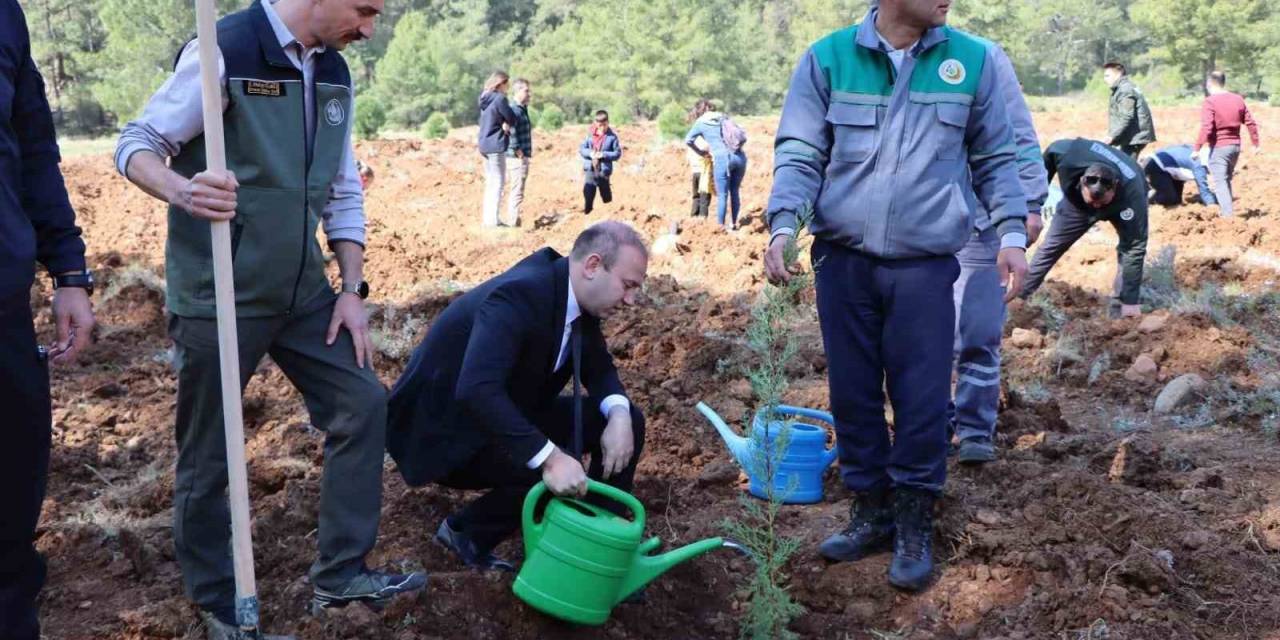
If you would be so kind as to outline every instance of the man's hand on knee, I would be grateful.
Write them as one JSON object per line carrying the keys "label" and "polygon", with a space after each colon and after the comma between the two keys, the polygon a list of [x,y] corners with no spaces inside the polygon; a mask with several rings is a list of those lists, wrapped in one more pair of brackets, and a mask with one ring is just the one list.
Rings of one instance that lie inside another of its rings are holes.
{"label": "man's hand on knee", "polygon": [[601,449],[603,456],[603,477],[607,479],[622,471],[629,465],[635,449],[635,442],[630,408],[621,406],[614,406],[610,411],[608,422],[601,438]]}

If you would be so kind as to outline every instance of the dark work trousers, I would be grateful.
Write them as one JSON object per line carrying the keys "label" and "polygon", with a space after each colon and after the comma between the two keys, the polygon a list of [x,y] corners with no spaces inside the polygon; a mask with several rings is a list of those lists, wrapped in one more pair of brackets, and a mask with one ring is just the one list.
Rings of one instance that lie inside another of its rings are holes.
{"label": "dark work trousers", "polygon": [[956,363],[956,380],[953,405],[952,423],[959,439],[989,443],[993,441],[997,419],[1000,390],[1001,341],[1006,309],[1004,299],[1005,291],[1000,282],[997,261],[1001,241],[994,227],[972,235],[970,240],[957,256],[960,266],[960,275],[954,286],[954,302],[956,310],[955,355]]}
{"label": "dark work trousers", "polygon": [[[313,425],[326,433],[319,510],[318,555],[310,571],[313,586],[338,589],[361,570],[365,555],[374,547],[379,522],[385,440],[386,392],[367,361],[364,370],[356,365],[351,334],[344,329],[331,347],[324,344],[334,304],[330,302],[295,315],[237,319],[242,390],[265,355],[269,355],[302,394]],[[170,316],[169,331],[175,347],[178,393],[176,429],[178,456],[175,486],[174,541],[188,596],[201,608],[225,615],[234,604],[235,589],[230,540],[230,515],[216,320]],[[265,539],[254,540],[259,544],[275,544],[268,531]]]}
{"label": "dark work trousers", "polygon": [[[1056,263],[1098,220],[1091,214],[1080,210],[1068,198],[1063,198],[1058,207],[1043,240],[1039,245],[1031,259],[1026,282],[1019,297],[1028,297],[1036,292],[1043,283],[1048,273]],[[1116,292],[1119,292],[1120,275],[1118,271],[1116,281]],[[1118,226],[1113,220],[1112,224],[1119,230]]]}
{"label": "dark work trousers", "polygon": [[[490,550],[519,528],[524,500],[530,489],[541,480],[541,471],[527,468],[524,460],[514,461],[496,444],[491,443],[479,450],[472,459],[457,466],[455,470],[440,480],[439,484],[453,488],[470,490],[487,489],[487,492],[450,517],[451,526],[468,534],[482,552]],[[599,409],[601,399],[584,397],[582,410],[584,451],[592,454],[587,476],[628,492],[633,488],[636,465],[641,455],[645,438],[645,424],[642,412],[633,405],[631,413],[635,446],[633,456],[625,469],[607,480],[603,479],[603,457],[600,447],[600,439],[608,422]],[[549,410],[532,420],[539,430],[564,451],[572,451],[573,429],[573,411],[572,396],[560,396]]]}
{"label": "dark work trousers", "polygon": [[40,636],[37,617],[36,598],[44,582],[46,566],[34,547],[36,527],[46,489],[51,441],[51,407],[47,363],[37,346],[27,290],[0,300],[0,403],[5,413],[0,429],[4,444],[0,448],[0,640],[37,640]]}
{"label": "dark work trousers", "polygon": [[610,177],[605,175],[598,175],[593,172],[589,171],[584,173],[584,185],[583,189],[584,201],[584,213],[590,213],[593,211],[596,194],[598,190],[603,203],[611,203],[613,195],[611,190]]}
{"label": "dark work trousers", "polygon": [[[895,485],[939,493],[945,483],[951,370],[956,326],[953,287],[961,268],[954,256],[888,260],[860,253],[844,246],[819,239],[813,243],[812,258],[816,274],[817,307],[828,364],[829,395],[836,428],[842,476],[847,487],[857,493]],[[884,392],[886,385],[895,416],[892,440],[885,417]]]}
{"label": "dark work trousers", "polygon": [[691,217],[707,217],[709,213],[711,194],[700,191],[700,184],[702,175],[699,171],[692,174],[692,190]]}
{"label": "dark work trousers", "polygon": [[1148,158],[1143,165],[1143,169],[1151,188],[1155,192],[1149,199],[1150,203],[1168,207],[1182,205],[1184,183],[1173,179],[1167,172],[1163,170],[1153,158]]}

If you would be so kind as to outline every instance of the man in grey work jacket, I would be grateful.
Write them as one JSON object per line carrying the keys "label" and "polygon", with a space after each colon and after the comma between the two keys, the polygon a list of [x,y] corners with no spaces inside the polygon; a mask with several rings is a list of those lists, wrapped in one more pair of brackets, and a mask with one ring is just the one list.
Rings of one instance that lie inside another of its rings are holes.
{"label": "man in grey work jacket", "polygon": [[[838,31],[817,42],[802,58],[792,78],[775,145],[775,181],[767,211],[773,235],[765,259],[767,276],[774,282],[788,280],[791,267],[782,261],[783,249],[803,210],[812,205],[818,310],[829,367],[830,393],[845,484],[855,493],[849,526],[823,543],[819,551],[831,560],[856,560],[894,544],[889,582],[907,590],[924,589],[932,575],[932,508],[945,480],[950,376],[955,325],[953,286],[960,270],[955,255],[971,237],[979,199],[1002,242],[997,264],[1002,281],[1015,292],[1025,271],[1026,200],[1018,180],[1015,140],[995,78],[994,55],[986,42],[944,26],[949,6],[926,0],[883,0],[861,24]],[[891,445],[883,408],[885,379],[896,417]]]}
{"label": "man in grey work jacket", "polygon": [[[369,37],[383,0],[261,0],[218,21],[228,173],[206,172],[198,56],[193,41],[178,56],[174,72],[148,104],[141,117],[125,126],[116,151],[117,168],[146,192],[169,203],[166,257],[166,298],[178,383],[174,542],[188,595],[200,608],[211,638],[236,638],[225,453],[211,259],[209,220],[230,220],[242,385],[267,354],[303,394],[313,424],[326,433],[317,540],[319,552],[310,573],[317,608],[359,601],[375,605],[426,583],[423,574],[396,575],[367,570],[363,560],[374,545],[379,523],[387,393],[374,373],[364,300],[369,288],[362,280],[365,223],[361,187],[351,145],[352,87],[349,71],[339,51],[349,43]],[[342,287],[338,295],[330,288],[315,231],[321,223],[341,269]]]}

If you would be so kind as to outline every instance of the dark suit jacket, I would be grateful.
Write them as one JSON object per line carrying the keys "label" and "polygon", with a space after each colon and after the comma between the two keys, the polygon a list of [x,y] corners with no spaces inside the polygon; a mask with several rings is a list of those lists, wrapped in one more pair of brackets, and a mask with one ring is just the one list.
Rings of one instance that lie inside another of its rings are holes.
{"label": "dark suit jacket", "polygon": [[[544,447],[548,440],[531,419],[550,407],[572,377],[571,359],[556,372],[552,372],[562,341],[568,291],[568,259],[546,247],[518,263],[508,271],[476,287],[450,304],[434,323],[392,391],[389,402],[387,446],[407,483],[416,487],[439,479],[468,462],[485,443],[494,442],[510,457],[512,464],[523,466]],[[582,334],[581,381],[594,399],[625,393],[596,318],[584,313],[578,323]],[[583,411],[597,410],[584,398]]]}

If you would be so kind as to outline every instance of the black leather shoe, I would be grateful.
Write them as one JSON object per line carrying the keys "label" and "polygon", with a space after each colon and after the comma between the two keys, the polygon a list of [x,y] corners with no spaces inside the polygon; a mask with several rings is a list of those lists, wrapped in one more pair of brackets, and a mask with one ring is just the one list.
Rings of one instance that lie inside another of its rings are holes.
{"label": "black leather shoe", "polygon": [[489,549],[483,550],[479,549],[475,543],[465,532],[453,528],[447,517],[440,526],[435,536],[436,541],[454,554],[466,566],[483,570],[495,569],[510,572],[516,572],[515,564],[496,556]]}
{"label": "black leather shoe", "polygon": [[889,581],[893,586],[910,591],[920,591],[929,585],[933,571],[933,561],[931,552],[933,531],[933,513],[935,497],[932,493],[917,489],[899,487],[895,490],[894,517],[896,532],[894,539],[894,554],[889,570]]}
{"label": "black leather shoe", "polygon": [[832,561],[856,561],[878,552],[889,550],[893,538],[894,524],[890,489],[881,489],[856,495],[850,507],[850,524],[842,531],[829,537],[819,546],[819,553],[825,558]]}

